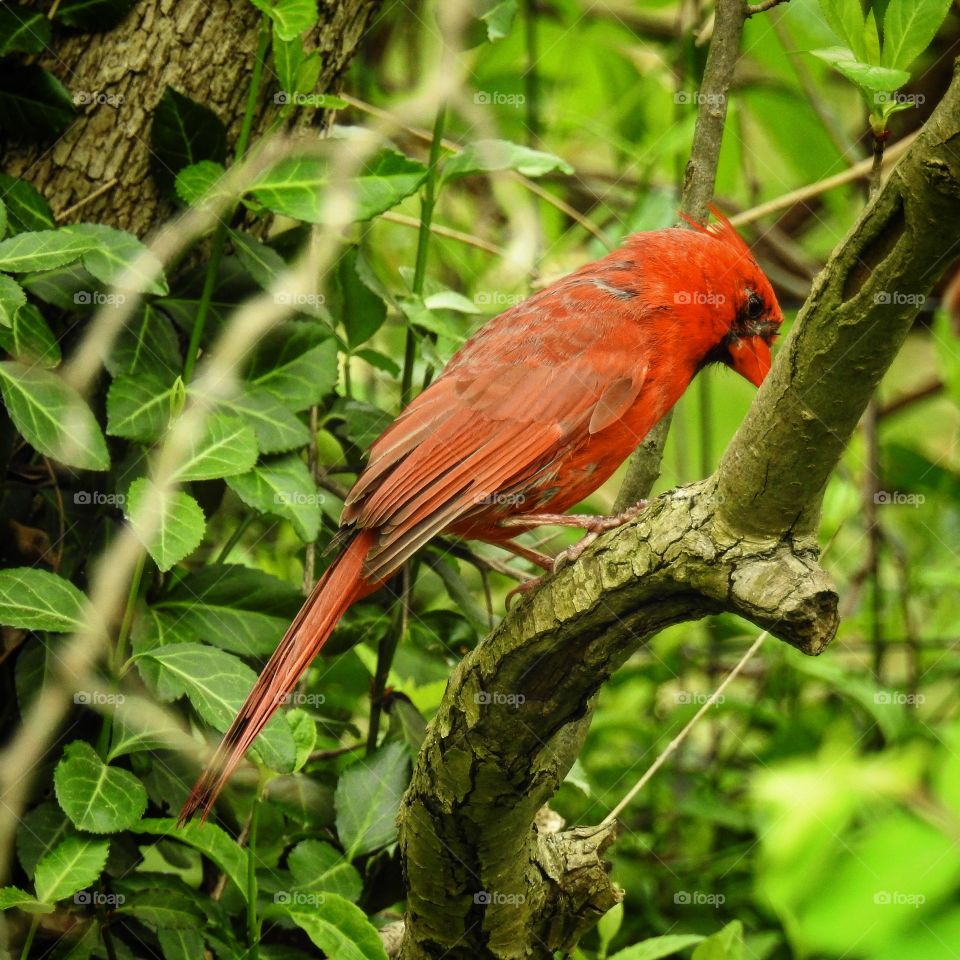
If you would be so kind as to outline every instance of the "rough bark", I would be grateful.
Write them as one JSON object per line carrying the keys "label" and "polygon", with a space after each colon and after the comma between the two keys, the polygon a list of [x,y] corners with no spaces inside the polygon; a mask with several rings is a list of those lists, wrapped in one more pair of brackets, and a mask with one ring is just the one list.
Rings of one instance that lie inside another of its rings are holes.
{"label": "rough bark", "polygon": [[[83,207],[63,218],[63,223],[83,220],[111,224],[141,236],[169,217],[173,209],[159,194],[149,171],[150,128],[155,107],[168,86],[211,108],[228,128],[228,143],[234,143],[241,123],[253,58],[256,51],[260,13],[250,3],[227,0],[143,0],[120,25],[105,33],[63,36],[37,61],[60,79],[73,95],[81,115],[54,144],[12,143],[5,149],[3,172],[28,180],[42,192],[58,215],[83,202]],[[320,0],[320,22],[306,44],[319,50],[324,60],[316,91],[331,92],[349,63],[380,0]],[[279,108],[272,101],[277,82],[268,67],[265,73],[265,93],[254,126],[254,136],[273,121]],[[317,111],[306,110],[297,114],[301,122]],[[116,180],[106,191],[84,203],[91,195]]]}
{"label": "rough bark", "polygon": [[612,672],[647,639],[667,625],[721,611],[735,612],[809,654],[820,653],[838,628],[837,599],[828,576],[818,566],[815,527],[822,491],[879,380],[905,337],[928,290],[947,266],[960,238],[960,71],[922,135],[830,260],[714,478],[663,495],[634,522],[604,537],[572,567],[561,571],[518,607],[454,672],[436,718],[431,722],[400,816],[400,843],[407,877],[408,904],[402,956],[407,960],[426,958],[548,958],[571,945],[619,896],[599,857],[612,836],[586,828],[548,836],[536,833],[534,815],[556,790],[577,755],[589,724],[595,694]]}

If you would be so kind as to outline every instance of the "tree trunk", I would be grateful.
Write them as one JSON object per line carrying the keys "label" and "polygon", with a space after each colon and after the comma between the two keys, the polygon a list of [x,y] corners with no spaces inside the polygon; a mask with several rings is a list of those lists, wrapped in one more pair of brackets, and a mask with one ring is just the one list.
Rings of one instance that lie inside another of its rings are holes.
{"label": "tree trunk", "polygon": [[[235,141],[240,126],[257,42],[260,13],[250,3],[219,0],[143,0],[121,24],[106,33],[63,36],[38,61],[70,89],[81,115],[53,145],[48,142],[11,144],[5,152],[4,172],[28,180],[46,196],[60,222],[92,221],[112,225],[142,236],[169,216],[173,207],[159,192],[149,171],[150,133],[154,109],[168,86],[212,109],[227,127],[229,144]],[[332,92],[349,63],[380,0],[320,0],[320,21],[306,44],[319,50],[324,62],[316,91]],[[265,88],[254,123],[254,135],[268,126],[279,109],[272,100],[276,82],[269,68],[265,71]],[[306,109],[295,114],[300,122],[316,111]]]}

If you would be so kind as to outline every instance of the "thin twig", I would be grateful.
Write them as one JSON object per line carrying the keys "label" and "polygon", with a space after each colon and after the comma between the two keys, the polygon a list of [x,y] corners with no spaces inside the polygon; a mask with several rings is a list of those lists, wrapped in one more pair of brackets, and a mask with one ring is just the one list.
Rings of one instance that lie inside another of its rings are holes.
{"label": "thin twig", "polygon": [[768,11],[781,4],[790,0],[763,0],[763,2],[747,5],[745,17],[749,18],[756,14],[759,14]]}
{"label": "thin twig", "polygon": [[112,178],[101,186],[79,201],[66,208],[56,215],[56,220],[60,222],[100,196],[115,186],[118,182],[118,178]]}
{"label": "thin twig", "polygon": [[655,760],[623,798],[604,819],[601,826],[614,822],[635,797],[685,740],[694,727],[720,697],[730,684],[740,673],[748,662],[757,652],[769,634],[763,631],[720,684],[715,691],[702,705],[695,714]]}
{"label": "thin twig", "polygon": [[[430,224],[430,230],[433,234],[457,241],[484,251],[501,258],[505,258],[507,254],[504,249],[477,236],[438,224]],[[380,213],[379,219],[418,229],[420,225],[420,219],[393,212]]]}

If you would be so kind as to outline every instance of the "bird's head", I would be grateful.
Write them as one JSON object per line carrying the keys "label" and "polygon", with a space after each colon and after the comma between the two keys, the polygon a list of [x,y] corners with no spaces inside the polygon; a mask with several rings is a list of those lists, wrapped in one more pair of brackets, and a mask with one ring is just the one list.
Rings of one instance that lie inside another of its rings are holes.
{"label": "bird's head", "polygon": [[709,321],[704,324],[705,352],[699,366],[717,362],[725,364],[759,387],[771,367],[771,346],[779,332],[783,316],[772,287],[747,245],[727,219],[715,207],[710,207],[717,221],[707,226],[685,217],[707,244],[699,245],[703,251],[702,267],[705,297],[713,296],[713,302],[701,316]]}

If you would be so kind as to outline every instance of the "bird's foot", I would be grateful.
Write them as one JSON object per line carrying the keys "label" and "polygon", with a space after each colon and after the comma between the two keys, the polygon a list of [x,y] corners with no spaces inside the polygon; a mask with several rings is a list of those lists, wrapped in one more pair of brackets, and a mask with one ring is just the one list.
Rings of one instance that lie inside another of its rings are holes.
{"label": "bird's foot", "polygon": [[506,609],[509,610],[513,599],[516,596],[522,597],[539,586],[544,579],[543,575],[538,577],[533,577],[521,583],[507,593],[504,601]]}

